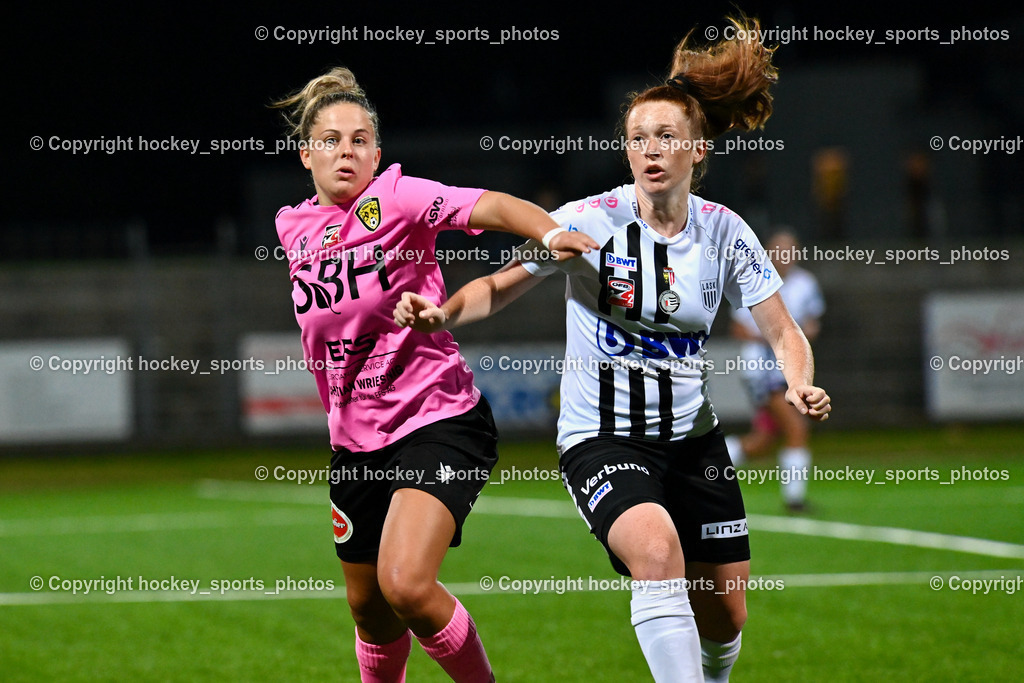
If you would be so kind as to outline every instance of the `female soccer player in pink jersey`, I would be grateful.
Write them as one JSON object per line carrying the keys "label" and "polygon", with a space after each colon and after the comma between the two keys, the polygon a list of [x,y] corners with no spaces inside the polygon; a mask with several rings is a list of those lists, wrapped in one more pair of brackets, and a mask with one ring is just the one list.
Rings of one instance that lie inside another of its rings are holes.
{"label": "female soccer player in pink jersey", "polygon": [[540,207],[497,192],[447,186],[437,182],[404,176],[396,163],[375,177],[381,154],[378,116],[349,69],[337,68],[310,81],[302,90],[276,104],[287,109],[293,135],[300,139],[300,160],[312,175],[316,196],[277,213],[277,232],[288,259],[303,350],[327,413],[332,448],[331,493],[335,547],[342,564],[349,606],[356,625],[356,650],[362,681],[403,681],[412,635],[455,681],[482,682],[494,679],[474,623],[460,602],[436,580],[447,549],[460,544],[462,525],[496,461],[496,430],[487,404],[473,384],[472,375],[450,334],[424,335],[394,326],[391,313],[402,291],[413,289],[439,304],[447,297],[435,255],[435,240],[440,229],[461,229],[474,234],[490,227],[541,240],[553,251],[568,258],[597,246],[588,236],[563,230]]}
{"label": "female soccer player in pink jersey", "polygon": [[655,681],[727,681],[740,648],[750,556],[746,518],[741,493],[709,395],[704,346],[722,298],[749,309],[760,331],[784,366],[787,402],[813,420],[827,420],[831,399],[813,384],[813,360],[808,343],[777,293],[782,283],[750,227],[728,208],[690,193],[692,184],[702,176],[710,140],[731,129],[748,131],[761,126],[771,114],[770,88],[777,76],[755,20],[734,21],[736,38],[695,50],[686,38],[676,49],[669,81],[631,96],[623,125],[634,183],[563,206],[553,218],[594,237],[602,247],[573,261],[555,263],[530,255],[530,250],[495,274],[469,283],[441,307],[416,293],[406,292],[394,313],[396,322],[427,332],[484,318],[526,291],[542,277],[560,271],[567,276],[567,337],[557,442],[563,482],[592,533],[603,543],[616,570],[635,579],[630,619]]}

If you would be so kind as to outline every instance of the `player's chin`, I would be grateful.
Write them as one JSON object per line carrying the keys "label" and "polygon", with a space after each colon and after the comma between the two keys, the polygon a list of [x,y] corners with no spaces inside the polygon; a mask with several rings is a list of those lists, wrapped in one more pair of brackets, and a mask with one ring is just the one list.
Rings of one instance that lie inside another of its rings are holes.
{"label": "player's chin", "polygon": [[652,180],[641,174],[641,178],[637,181],[643,191],[650,196],[656,196],[664,193],[672,187],[664,179]]}
{"label": "player's chin", "polygon": [[360,194],[361,190],[357,189],[354,183],[345,181],[341,181],[333,184],[330,194],[333,201],[338,205],[345,204],[353,200]]}

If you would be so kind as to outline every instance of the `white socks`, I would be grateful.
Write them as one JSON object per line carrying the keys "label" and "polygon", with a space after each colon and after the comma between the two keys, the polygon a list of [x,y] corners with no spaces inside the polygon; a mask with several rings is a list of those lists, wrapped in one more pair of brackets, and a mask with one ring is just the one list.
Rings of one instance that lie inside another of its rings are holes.
{"label": "white socks", "polygon": [[734,640],[728,643],[720,643],[703,638],[700,638],[704,679],[706,683],[728,683],[730,673],[734,663],[738,657],[741,646],[742,634],[738,634]]}
{"label": "white socks", "polygon": [[684,578],[665,581],[634,581],[631,604],[631,619],[640,645],[656,683],[698,683],[703,681],[701,665],[701,645]]}
{"label": "white socks", "polygon": [[801,505],[805,502],[808,478],[810,477],[811,453],[807,448],[783,448],[778,455],[782,496],[786,505]]}

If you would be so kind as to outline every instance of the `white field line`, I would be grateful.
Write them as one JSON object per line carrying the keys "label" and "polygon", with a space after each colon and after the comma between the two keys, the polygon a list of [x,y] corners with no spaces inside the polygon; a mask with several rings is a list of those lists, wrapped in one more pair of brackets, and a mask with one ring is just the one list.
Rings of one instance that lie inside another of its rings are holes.
{"label": "white field line", "polygon": [[[992,540],[899,528],[872,526],[794,517],[750,514],[747,519],[752,530],[892,544],[1012,559],[1024,559],[1024,545]],[[206,528],[231,528],[239,523],[238,516],[228,511],[186,513],[156,513],[135,515],[0,521],[0,537],[58,534],[144,532]],[[197,484],[196,495],[207,499],[316,505],[326,505],[327,491],[321,486],[203,480]],[[473,508],[476,514],[576,519],[578,514],[568,498],[561,500],[535,499],[498,496],[483,496]],[[278,509],[257,512],[245,519],[248,525],[301,525],[311,522],[308,512]]]}
{"label": "white field line", "polygon": [[[753,530],[902,545],[1024,560],[1024,546],[991,540],[888,527],[878,527],[800,518],[749,514],[748,521]],[[0,521],[0,536],[28,536],[52,534],[147,532],[201,528],[228,528],[239,524],[238,515],[228,512],[157,514]],[[344,597],[343,586],[331,591],[285,591],[277,592],[247,590],[208,594],[177,591],[155,591],[95,592],[85,595],[56,591],[0,594],[0,605],[33,604],[57,604],[87,602],[176,602],[206,600],[310,599]],[[993,578],[1020,575],[1019,569],[963,572],[881,572],[789,575],[762,578],[783,581],[787,587],[820,587],[925,583],[932,577]],[[197,496],[209,499],[325,505],[324,489],[301,486],[206,480],[198,485]],[[477,514],[575,519],[579,515],[569,501],[484,496],[474,507]],[[300,525],[310,523],[309,512],[301,509],[266,511],[247,516],[245,523],[249,525]],[[485,590],[478,584],[451,584],[452,591],[457,594],[473,595],[508,591]]]}
{"label": "white field line", "polygon": [[752,530],[814,536],[838,539],[867,541],[959,552],[1003,558],[1024,559],[1024,545],[984,539],[891,527],[870,526],[812,519],[763,515],[748,515],[748,524]]}
{"label": "white field line", "polygon": [[[885,543],[1014,559],[1024,559],[1024,545],[976,538],[890,527],[880,527],[793,517],[750,514],[747,519],[752,530]],[[324,504],[324,492],[306,486],[205,480],[199,484],[198,495],[202,497],[237,500]],[[481,514],[559,518],[577,518],[578,514],[568,498],[561,500],[531,499],[500,496],[482,496],[474,507],[474,513]]]}
{"label": "white field line", "polygon": [[[238,526],[242,522],[238,512],[216,512],[168,513],[146,513],[130,515],[103,515],[41,519],[0,520],[0,537],[97,534],[137,532],[159,532],[179,530],[227,528]],[[300,525],[311,521],[309,510],[274,510],[247,514],[245,525]]]}

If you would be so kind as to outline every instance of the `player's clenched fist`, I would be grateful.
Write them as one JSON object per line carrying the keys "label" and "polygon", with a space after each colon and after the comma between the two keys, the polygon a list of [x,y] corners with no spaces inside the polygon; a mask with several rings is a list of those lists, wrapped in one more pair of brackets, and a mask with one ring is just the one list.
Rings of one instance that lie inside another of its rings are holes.
{"label": "player's clenched fist", "polygon": [[584,253],[588,253],[593,249],[599,249],[600,245],[588,235],[577,231],[561,230],[553,233],[546,246],[554,253],[555,260],[560,260],[577,256]]}
{"label": "player's clenched fist", "polygon": [[830,398],[823,389],[809,385],[800,385],[787,390],[786,400],[796,407],[799,412],[816,421],[823,421],[827,420],[831,411]]}
{"label": "player's clenched fist", "polygon": [[394,311],[393,316],[396,324],[400,327],[411,327],[415,330],[427,333],[437,332],[443,329],[446,318],[444,311],[435,304],[421,295],[410,292],[404,292]]}

